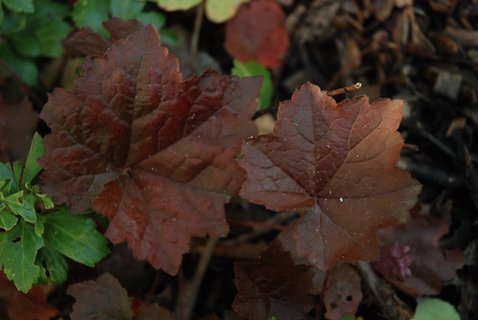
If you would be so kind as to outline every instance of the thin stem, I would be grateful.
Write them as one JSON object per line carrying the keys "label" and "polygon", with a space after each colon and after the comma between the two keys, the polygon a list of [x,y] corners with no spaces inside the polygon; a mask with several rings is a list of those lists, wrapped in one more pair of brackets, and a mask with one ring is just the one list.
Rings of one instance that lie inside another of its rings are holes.
{"label": "thin stem", "polygon": [[196,53],[198,52],[198,46],[200,33],[203,19],[204,11],[204,6],[202,2],[197,8],[195,20],[194,25],[193,33],[191,37],[190,47],[191,53],[195,54]]}
{"label": "thin stem", "polygon": [[340,88],[328,91],[327,90],[327,95],[329,96],[333,96],[341,94],[348,92],[356,91],[362,87],[362,84],[359,82],[355,83],[355,84]]}
{"label": "thin stem", "polygon": [[192,281],[184,286],[184,293],[182,301],[179,302],[180,310],[180,319],[187,320],[191,319],[193,313],[197,298],[198,293],[203,279],[211,258],[213,254],[218,238],[212,237],[208,239],[198,265]]}

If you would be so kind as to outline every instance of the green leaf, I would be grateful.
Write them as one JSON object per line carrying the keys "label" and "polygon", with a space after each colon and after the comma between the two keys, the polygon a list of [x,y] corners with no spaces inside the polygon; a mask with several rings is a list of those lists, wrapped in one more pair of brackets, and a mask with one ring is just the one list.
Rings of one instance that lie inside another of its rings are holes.
{"label": "green leaf", "polygon": [[25,163],[25,161],[23,160],[17,160],[12,163],[12,167],[14,176],[20,188],[21,182],[22,181],[21,179],[23,170]]}
{"label": "green leaf", "polygon": [[38,159],[44,154],[44,147],[42,137],[36,132],[33,137],[29,152],[26,160],[24,169],[23,174],[23,183],[31,182],[42,169],[38,163]]}
{"label": "green leaf", "polygon": [[169,11],[186,10],[191,8],[197,5],[203,1],[201,0],[156,0],[157,5],[159,6],[165,10]]}
{"label": "green leaf", "polygon": [[42,202],[45,208],[46,209],[50,209],[54,208],[54,204],[52,200],[48,195],[40,193],[35,193],[36,197]]}
{"label": "green leaf", "polygon": [[29,13],[33,13],[34,9],[33,0],[2,0],[2,1],[7,8],[13,11],[20,12]]}
{"label": "green leaf", "polygon": [[86,265],[92,267],[105,256],[108,254],[109,250],[107,246],[108,242],[101,233],[97,232],[95,222],[89,217],[85,215],[73,215],[65,210],[61,210],[45,216],[45,239],[48,244],[61,253],[71,259]]}
{"label": "green leaf", "polygon": [[40,55],[41,51],[39,42],[35,36],[32,32],[27,30],[23,30],[23,31],[16,33],[12,36],[11,41],[13,46],[16,51],[24,56],[29,57],[36,57]]}
{"label": "green leaf", "polygon": [[30,59],[24,58],[14,53],[5,43],[0,46],[0,59],[18,76],[29,86],[35,86],[37,82],[38,78],[38,71],[36,66],[34,62]]}
{"label": "green leaf", "polygon": [[3,23],[4,15],[3,8],[1,4],[1,0],[0,1],[0,27]]}
{"label": "green leaf", "polygon": [[158,12],[143,12],[136,16],[136,19],[144,25],[151,24],[155,25],[158,30],[160,30],[164,25],[166,20],[164,15]]}
{"label": "green leaf", "polygon": [[104,21],[108,20],[110,0],[78,0],[75,4],[71,14],[72,18],[75,23],[77,27],[88,27],[106,37],[107,33],[102,24]]}
{"label": "green leaf", "polygon": [[38,40],[40,45],[41,55],[48,57],[59,57],[63,52],[62,42],[63,38],[67,35],[71,28],[66,22],[62,21],[52,21],[49,23],[44,23],[41,27],[36,29],[34,32]]}
{"label": "green leaf", "polygon": [[145,2],[141,2],[137,0],[112,0],[110,3],[110,12],[113,17],[118,17],[122,19],[134,19],[142,10],[144,8]]}
{"label": "green leaf", "polygon": [[0,179],[2,179],[2,181],[6,181],[4,185],[0,187],[3,193],[9,194],[12,192],[17,192],[18,190],[18,186],[15,180],[11,167],[0,162]]}
{"label": "green leaf", "polygon": [[58,284],[64,282],[67,278],[68,264],[66,258],[56,250],[50,245],[46,244],[40,251],[39,254],[43,261],[43,263],[46,268],[48,272],[48,277],[53,283]]}
{"label": "green leaf", "polygon": [[34,231],[37,236],[42,237],[44,232],[44,220],[43,216],[39,215],[37,216],[37,220],[34,225]]}
{"label": "green leaf", "polygon": [[0,211],[0,228],[5,229],[3,230],[7,231],[11,230],[17,223],[19,218],[16,217],[5,208],[7,207],[3,207]]}
{"label": "green leaf", "polygon": [[174,31],[167,29],[162,29],[160,32],[161,45],[162,44],[168,46],[172,46],[176,45],[178,41],[178,37],[176,33]]}
{"label": "green leaf", "polygon": [[8,11],[5,11],[3,19],[2,24],[0,28],[0,32],[2,35],[5,34],[10,34],[21,31],[21,30],[25,28],[26,22],[26,16],[25,14]]}
{"label": "green leaf", "polygon": [[273,88],[270,73],[264,66],[255,62],[242,63],[236,60],[233,61],[234,66],[231,71],[232,75],[243,77],[258,76],[262,76],[263,79],[260,92],[258,99],[258,110],[262,110],[270,106]]}
{"label": "green leaf", "polygon": [[37,217],[34,206],[35,202],[35,196],[29,193],[25,194],[23,190],[9,196],[4,199],[8,207],[16,214],[21,216],[26,221],[30,223],[36,223]]}
{"label": "green leaf", "polygon": [[433,298],[424,298],[418,300],[418,304],[415,313],[412,320],[460,320],[460,317],[454,306],[447,302],[439,299]]}
{"label": "green leaf", "polygon": [[43,247],[44,243],[43,239],[35,234],[32,225],[22,221],[16,227],[9,231],[0,233],[0,263],[7,278],[13,281],[18,290],[26,293],[40,276],[40,267],[34,264],[38,250]]}

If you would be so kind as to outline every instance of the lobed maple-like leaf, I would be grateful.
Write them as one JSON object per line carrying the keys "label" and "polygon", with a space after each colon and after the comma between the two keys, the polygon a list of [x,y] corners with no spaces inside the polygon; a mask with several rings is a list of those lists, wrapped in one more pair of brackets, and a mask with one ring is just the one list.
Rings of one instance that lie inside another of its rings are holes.
{"label": "lobed maple-like leaf", "polygon": [[382,274],[395,286],[401,290],[413,296],[432,295],[440,293],[443,283],[449,280],[455,275],[457,270],[463,266],[464,262],[464,257],[462,252],[458,250],[446,250],[440,247],[439,239],[449,232],[447,220],[435,218],[430,216],[411,216],[407,223],[398,226],[394,226],[380,231],[379,234],[381,242],[385,243],[385,247],[392,242],[409,248],[407,255],[411,260],[408,276],[401,279],[394,277],[396,272],[379,263],[372,265]]}
{"label": "lobed maple-like leaf", "polygon": [[244,63],[255,61],[267,67],[272,68],[279,66],[288,46],[288,34],[285,28],[285,24],[284,13],[276,0],[252,0],[251,2],[242,4],[234,17],[228,21],[226,25],[224,46],[231,56]]}
{"label": "lobed maple-like leaf", "polygon": [[402,102],[398,100],[379,99],[370,105],[366,96],[345,100],[338,104],[318,87],[308,83],[294,93],[291,100],[281,103],[273,133],[269,135],[254,137],[243,144],[243,156],[239,163],[247,172],[247,179],[241,188],[240,195],[251,202],[264,205],[271,210],[280,211],[303,208],[307,209],[300,219],[289,231],[296,244],[296,253],[321,269],[330,269],[337,261],[353,262],[359,260],[372,260],[378,257],[377,229],[399,223],[406,219],[408,210],[415,202],[421,187],[409,174],[395,167],[399,159],[403,141],[397,130],[401,119]]}
{"label": "lobed maple-like leaf", "polygon": [[[3,273],[0,272],[0,300],[5,309],[0,311],[0,318],[4,319],[17,320],[35,319],[36,320],[47,320],[49,319],[58,313],[56,309],[51,306],[47,303],[47,297],[42,286],[33,286],[28,293],[24,293],[17,290],[14,284],[5,277]],[[3,310],[7,313],[3,314]]]}
{"label": "lobed maple-like leaf", "polygon": [[291,255],[283,249],[279,243],[274,243],[253,262],[241,262],[235,264],[235,284],[238,292],[232,306],[239,315],[247,319],[270,319],[274,316],[282,320],[289,320],[300,319],[312,309],[312,300],[309,294],[312,287],[312,269],[305,265],[296,265]]}
{"label": "lobed maple-like leaf", "polygon": [[67,293],[75,298],[76,302],[73,306],[73,311],[70,315],[72,320],[96,319],[121,320],[126,320],[132,318],[131,304],[127,292],[121,285],[118,280],[106,272],[95,281],[88,281],[68,286]]}
{"label": "lobed maple-like leaf", "polygon": [[191,236],[224,236],[228,230],[223,208],[228,196],[236,194],[245,175],[235,161],[242,139],[255,133],[254,123],[250,120],[255,110],[260,78],[241,79],[209,71],[182,82],[177,59],[160,46],[158,32],[151,26],[147,26],[125,39],[116,41],[103,57],[87,58],[82,75],[77,81],[74,93],[58,88],[50,96],[41,115],[53,131],[45,138],[45,155],[40,161],[44,171],[41,177],[44,191],[53,196],[57,202],[68,202],[75,212],[90,207],[109,218],[110,222],[106,235],[114,243],[127,241],[136,258],[148,260],[153,266],[174,274],[178,270],[182,254],[187,251]]}

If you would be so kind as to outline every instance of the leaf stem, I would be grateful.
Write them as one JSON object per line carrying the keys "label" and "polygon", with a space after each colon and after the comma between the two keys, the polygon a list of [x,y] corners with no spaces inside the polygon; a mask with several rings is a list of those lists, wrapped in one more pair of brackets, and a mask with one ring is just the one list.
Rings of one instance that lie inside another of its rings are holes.
{"label": "leaf stem", "polygon": [[194,25],[193,33],[191,37],[190,48],[191,53],[195,54],[198,50],[198,45],[201,28],[203,19],[204,11],[204,5],[202,2],[197,8],[195,20]]}
{"label": "leaf stem", "polygon": [[203,279],[211,258],[213,254],[218,238],[214,237],[210,237],[207,241],[192,281],[186,285],[182,299],[178,303],[178,319],[184,320],[188,320],[191,318],[196,302],[198,293]]}

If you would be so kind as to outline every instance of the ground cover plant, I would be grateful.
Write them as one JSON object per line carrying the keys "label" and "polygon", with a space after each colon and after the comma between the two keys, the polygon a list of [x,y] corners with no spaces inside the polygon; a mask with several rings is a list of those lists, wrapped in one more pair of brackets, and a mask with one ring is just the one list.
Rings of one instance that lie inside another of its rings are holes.
{"label": "ground cover plant", "polygon": [[[478,187],[475,169],[478,98],[475,32],[472,2],[401,1],[278,1],[274,0],[226,1],[69,1],[2,1],[0,7],[6,9],[1,25],[0,80],[0,319],[474,319],[478,314],[476,276],[476,221]],[[59,31],[47,36],[43,27],[50,7],[62,13],[54,17]],[[422,21],[422,11],[432,14],[436,20]],[[451,70],[442,65],[446,61],[456,63]]]}

